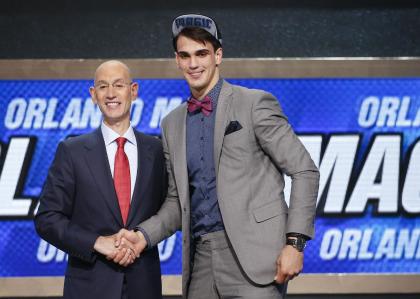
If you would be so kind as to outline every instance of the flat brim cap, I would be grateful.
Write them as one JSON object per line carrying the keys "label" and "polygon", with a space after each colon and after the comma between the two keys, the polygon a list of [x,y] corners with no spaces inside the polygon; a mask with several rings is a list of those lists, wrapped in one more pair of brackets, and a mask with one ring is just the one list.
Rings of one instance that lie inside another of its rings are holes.
{"label": "flat brim cap", "polygon": [[173,21],[172,26],[172,30],[173,38],[176,38],[183,29],[189,27],[196,27],[204,29],[208,32],[222,44],[222,40],[221,35],[214,20],[208,17],[203,15],[193,14],[186,14],[188,15],[183,15],[176,17]]}

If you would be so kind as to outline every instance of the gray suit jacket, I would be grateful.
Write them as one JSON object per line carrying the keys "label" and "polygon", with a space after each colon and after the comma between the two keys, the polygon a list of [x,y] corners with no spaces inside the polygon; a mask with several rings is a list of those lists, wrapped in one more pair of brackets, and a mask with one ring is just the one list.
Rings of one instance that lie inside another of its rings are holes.
{"label": "gray suit jacket", "polygon": [[[285,245],[286,233],[291,232],[301,233],[312,237],[314,232],[314,220],[319,178],[319,173],[308,153],[293,131],[274,96],[261,90],[253,90],[230,84],[224,81],[218,101],[214,135],[214,156],[218,198],[220,209],[227,234],[240,264],[245,273],[254,283],[262,285],[272,283],[276,272],[276,260],[282,247]],[[184,103],[171,112],[162,122],[162,138],[169,179],[169,187],[167,197],[158,214],[140,225],[148,235],[152,246],[182,227],[183,239],[183,293],[185,297],[190,275],[192,248],[190,229],[190,202],[186,152],[186,104]],[[289,208],[284,199],[284,184],[283,173],[292,177],[292,186]]]}

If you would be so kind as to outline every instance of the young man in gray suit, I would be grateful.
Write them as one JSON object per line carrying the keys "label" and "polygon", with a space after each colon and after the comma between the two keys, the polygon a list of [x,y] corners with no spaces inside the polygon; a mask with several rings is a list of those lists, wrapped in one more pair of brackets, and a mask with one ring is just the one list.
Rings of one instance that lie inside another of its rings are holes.
{"label": "young man in gray suit", "polygon": [[[293,131],[276,98],[269,93],[259,90],[253,90],[230,84],[220,77],[219,66],[222,61],[222,39],[215,22],[209,17],[198,15],[184,15],[176,18],[172,24],[173,41],[177,66],[182,72],[191,90],[190,99],[170,113],[162,122],[162,138],[169,179],[169,187],[166,200],[157,214],[137,227],[137,233],[121,230],[120,236],[135,242],[137,254],[147,246],[152,246],[182,227],[183,237],[183,296],[190,298],[284,298],[287,282],[302,271],[305,242],[313,236],[319,173],[308,153]],[[292,177],[290,205],[286,205],[283,192],[284,184],[283,173]]]}

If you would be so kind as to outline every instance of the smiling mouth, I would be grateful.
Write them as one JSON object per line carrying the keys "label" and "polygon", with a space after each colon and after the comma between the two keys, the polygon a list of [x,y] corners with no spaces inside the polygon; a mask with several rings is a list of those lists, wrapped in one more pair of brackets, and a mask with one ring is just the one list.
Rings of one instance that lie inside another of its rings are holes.
{"label": "smiling mouth", "polygon": [[189,73],[189,76],[196,79],[200,77],[202,75],[203,71],[199,71],[201,72],[197,72]]}
{"label": "smiling mouth", "polygon": [[107,102],[105,105],[108,107],[113,108],[117,107],[122,103],[118,102]]}

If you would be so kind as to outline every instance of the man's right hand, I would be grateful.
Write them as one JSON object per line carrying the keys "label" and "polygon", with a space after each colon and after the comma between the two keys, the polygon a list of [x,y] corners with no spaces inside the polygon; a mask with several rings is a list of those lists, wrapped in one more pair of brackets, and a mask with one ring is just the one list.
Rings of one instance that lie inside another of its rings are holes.
{"label": "man's right hand", "polygon": [[99,253],[105,255],[108,260],[114,259],[118,252],[118,250],[115,246],[115,239],[114,235],[110,236],[99,236],[96,240],[94,246],[94,250]]}
{"label": "man's right hand", "polygon": [[136,246],[130,241],[123,237],[117,246],[116,240],[117,242],[117,234],[109,236],[102,236],[98,237],[94,245],[94,250],[104,255],[108,260],[112,260],[122,266],[126,267],[134,262],[137,254],[136,253],[138,250]]}
{"label": "man's right hand", "polygon": [[[136,232],[127,230],[126,229],[122,229],[116,234],[115,241],[115,245],[117,248],[120,247],[124,247],[128,243],[132,245],[131,249],[133,249],[134,253],[137,258],[140,257],[141,252],[147,247],[147,242],[144,236],[140,231]],[[114,262],[119,262],[119,259],[122,258],[121,255],[116,254],[118,255],[114,258]]]}

